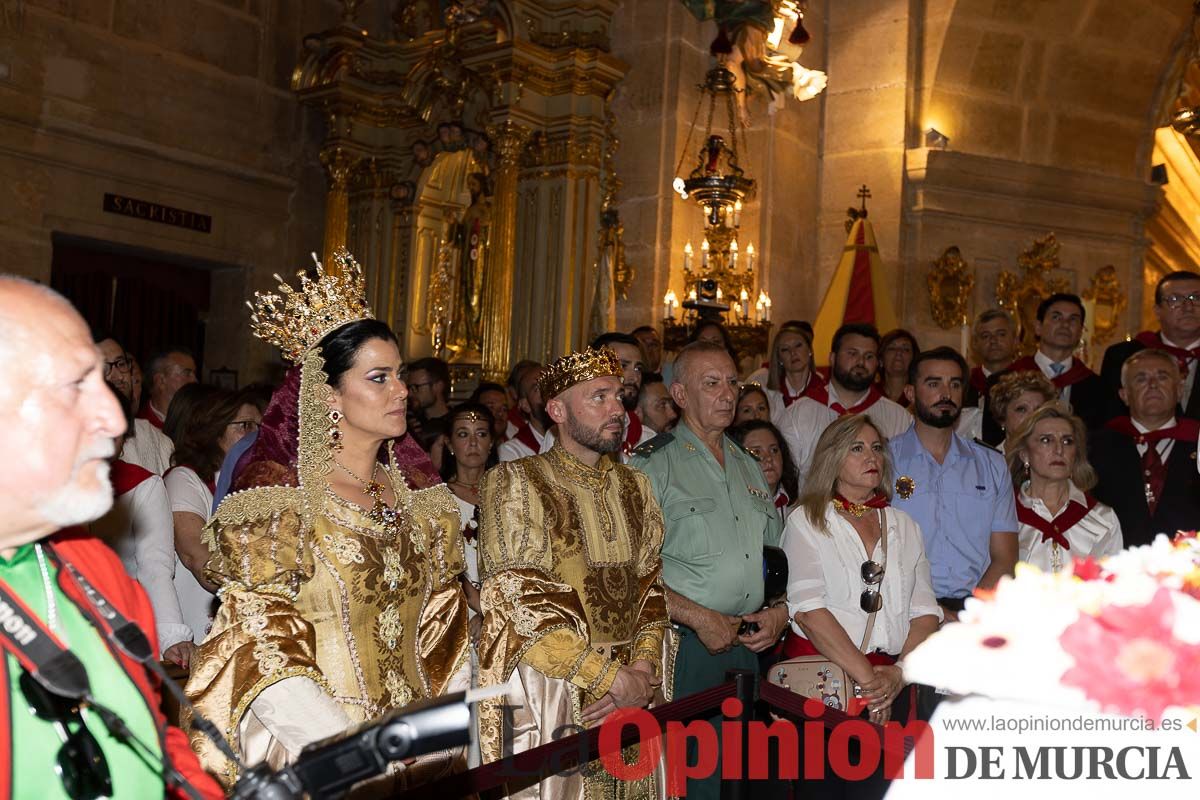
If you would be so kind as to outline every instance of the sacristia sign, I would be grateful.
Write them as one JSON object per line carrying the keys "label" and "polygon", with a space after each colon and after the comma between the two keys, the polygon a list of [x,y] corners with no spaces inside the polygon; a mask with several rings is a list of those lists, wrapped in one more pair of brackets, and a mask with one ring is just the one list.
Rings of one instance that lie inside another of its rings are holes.
{"label": "sacristia sign", "polygon": [[212,216],[163,205],[118,194],[104,193],[103,210],[107,212],[172,226],[179,227],[203,233],[212,233]]}

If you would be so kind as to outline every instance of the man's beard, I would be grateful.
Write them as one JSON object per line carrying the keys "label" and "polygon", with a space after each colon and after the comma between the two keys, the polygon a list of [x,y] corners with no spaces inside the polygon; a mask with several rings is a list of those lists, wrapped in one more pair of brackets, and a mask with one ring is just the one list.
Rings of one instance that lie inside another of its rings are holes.
{"label": "man's beard", "polygon": [[623,406],[627,413],[636,409],[639,401],[639,387],[623,384],[620,394],[620,398]]}
{"label": "man's beard", "polygon": [[835,366],[833,370],[833,377],[840,385],[853,392],[857,392],[866,391],[874,381],[874,376],[868,373],[860,377],[855,376],[851,371],[843,371]]}
{"label": "man's beard", "polygon": [[93,521],[105,515],[113,506],[113,492],[109,476],[109,464],[102,461],[93,467],[96,471],[97,486],[93,489],[83,489],[75,485],[84,464],[93,459],[112,457],[115,448],[112,440],[105,440],[81,454],[66,484],[52,491],[38,500],[36,506],[40,514],[47,522],[63,528]]}
{"label": "man's beard", "polygon": [[[607,434],[602,427],[594,429],[588,428],[578,421],[574,415],[568,412],[566,423],[568,435],[577,443],[601,455],[616,452],[620,449],[623,442],[623,431],[615,434]],[[613,417],[606,425],[614,422],[623,423],[621,417]]]}
{"label": "man's beard", "polygon": [[917,402],[915,408],[917,418],[929,426],[936,428],[946,428],[954,426],[957,422],[961,413],[961,408],[956,405],[952,412],[944,408],[929,407]]}

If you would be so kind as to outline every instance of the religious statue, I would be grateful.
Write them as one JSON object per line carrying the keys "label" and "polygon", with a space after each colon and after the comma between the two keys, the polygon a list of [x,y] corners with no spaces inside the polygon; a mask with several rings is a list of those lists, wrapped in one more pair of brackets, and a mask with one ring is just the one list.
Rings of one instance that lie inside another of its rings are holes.
{"label": "religious statue", "polygon": [[455,353],[452,362],[477,363],[482,357],[482,314],[491,229],[492,201],[487,189],[488,179],[484,172],[471,172],[467,179],[471,200],[460,221],[456,223],[453,236],[458,251],[457,308],[448,345]]}

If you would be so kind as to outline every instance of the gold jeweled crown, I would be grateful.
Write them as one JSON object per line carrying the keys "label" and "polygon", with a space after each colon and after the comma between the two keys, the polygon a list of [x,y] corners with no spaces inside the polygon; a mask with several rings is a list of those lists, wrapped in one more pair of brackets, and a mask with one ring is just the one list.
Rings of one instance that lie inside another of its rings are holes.
{"label": "gold jeweled crown", "polygon": [[539,384],[544,402],[549,400],[576,384],[601,377],[609,376],[623,378],[623,371],[615,352],[607,347],[597,349],[589,349],[559,357],[547,367],[539,378]]}
{"label": "gold jeweled crown", "polygon": [[338,270],[329,274],[314,252],[313,259],[316,264],[317,278],[314,282],[303,271],[296,273],[300,280],[300,290],[295,290],[276,273],[280,294],[255,292],[255,303],[247,302],[252,311],[251,330],[255,336],[279,347],[285,357],[294,363],[300,363],[306,351],[319,342],[324,336],[342,326],[355,321],[374,318],[365,298],[365,281],[361,267],[346,249],[339,248],[332,254]]}

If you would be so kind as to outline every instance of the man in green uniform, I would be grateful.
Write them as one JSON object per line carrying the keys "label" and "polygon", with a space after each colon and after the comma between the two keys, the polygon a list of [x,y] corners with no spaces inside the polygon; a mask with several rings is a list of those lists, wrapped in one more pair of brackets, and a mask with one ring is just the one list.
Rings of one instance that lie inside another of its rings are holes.
{"label": "man in green uniform", "polygon": [[[665,531],[661,569],[667,589],[668,607],[678,643],[670,697],[680,698],[725,682],[727,669],[758,670],[757,653],[775,645],[787,624],[786,605],[763,609],[763,545],[779,545],[781,523],[757,460],[723,433],[734,419],[739,384],[735,363],[722,346],[698,341],[682,349],[676,360],[670,392],[683,417],[673,432],[656,437],[635,450],[631,465],[647,474],[664,515]],[[688,781],[688,798],[718,798],[719,774],[703,781]],[[737,633],[744,622],[758,629]]]}

